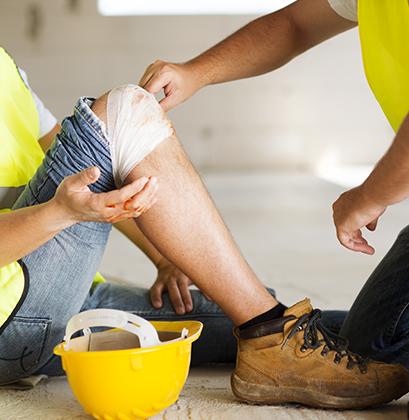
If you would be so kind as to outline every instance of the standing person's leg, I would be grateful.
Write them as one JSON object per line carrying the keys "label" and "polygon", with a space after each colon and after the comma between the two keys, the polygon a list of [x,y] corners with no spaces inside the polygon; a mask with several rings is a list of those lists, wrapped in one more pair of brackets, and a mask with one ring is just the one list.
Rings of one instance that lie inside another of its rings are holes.
{"label": "standing person's leg", "polygon": [[400,363],[409,368],[409,227],[405,227],[401,232],[392,247],[371,275],[354,302],[339,334],[349,339],[352,350],[370,358],[391,363]]}

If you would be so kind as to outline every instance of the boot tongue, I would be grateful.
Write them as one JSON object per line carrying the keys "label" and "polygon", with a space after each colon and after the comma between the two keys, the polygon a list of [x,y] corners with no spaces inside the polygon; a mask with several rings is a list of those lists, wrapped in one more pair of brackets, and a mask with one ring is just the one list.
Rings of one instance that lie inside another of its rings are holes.
{"label": "boot tongue", "polygon": [[301,301],[289,308],[284,312],[284,317],[289,316],[296,316],[294,317],[299,318],[303,315],[311,312],[313,309],[310,302],[310,299],[306,298],[305,299]]}

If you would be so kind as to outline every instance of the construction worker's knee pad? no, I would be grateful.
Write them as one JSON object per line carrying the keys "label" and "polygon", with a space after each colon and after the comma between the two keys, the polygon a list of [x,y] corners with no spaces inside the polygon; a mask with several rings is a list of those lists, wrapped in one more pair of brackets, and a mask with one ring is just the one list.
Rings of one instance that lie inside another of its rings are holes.
{"label": "construction worker's knee pad? no", "polygon": [[106,131],[111,153],[114,179],[117,186],[120,187],[133,168],[138,164],[163,141],[173,135],[174,131],[171,123],[154,96],[139,86],[129,84],[115,88],[109,92],[107,102],[107,123]]}

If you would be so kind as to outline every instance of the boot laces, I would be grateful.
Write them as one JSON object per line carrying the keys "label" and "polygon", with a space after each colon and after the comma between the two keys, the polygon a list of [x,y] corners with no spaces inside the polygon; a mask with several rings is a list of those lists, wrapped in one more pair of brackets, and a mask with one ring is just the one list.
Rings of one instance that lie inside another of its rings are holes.
{"label": "boot laces", "polygon": [[[335,334],[324,326],[321,321],[321,310],[315,308],[314,310],[301,316],[294,325],[283,343],[282,348],[286,346],[289,340],[299,332],[303,330],[304,332],[303,336],[304,342],[300,350],[303,352],[309,349],[315,350],[322,347],[321,355],[326,356],[331,352],[335,352],[334,363],[339,364],[344,357],[348,358],[347,369],[353,369],[354,365],[358,367],[361,373],[366,373],[369,360],[351,352],[348,348],[349,344],[348,340]],[[321,333],[321,339],[319,333]]]}

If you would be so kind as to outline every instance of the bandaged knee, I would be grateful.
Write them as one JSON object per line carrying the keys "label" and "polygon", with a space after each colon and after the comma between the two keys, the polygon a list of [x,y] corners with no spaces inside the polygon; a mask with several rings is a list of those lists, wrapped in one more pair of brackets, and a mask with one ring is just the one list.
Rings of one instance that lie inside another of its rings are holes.
{"label": "bandaged knee", "polygon": [[171,123],[153,95],[136,85],[125,85],[120,87],[112,89],[108,95],[107,104],[107,133],[112,159],[113,173],[116,185],[120,187],[133,168],[138,164],[163,141],[173,135],[174,131]]}

